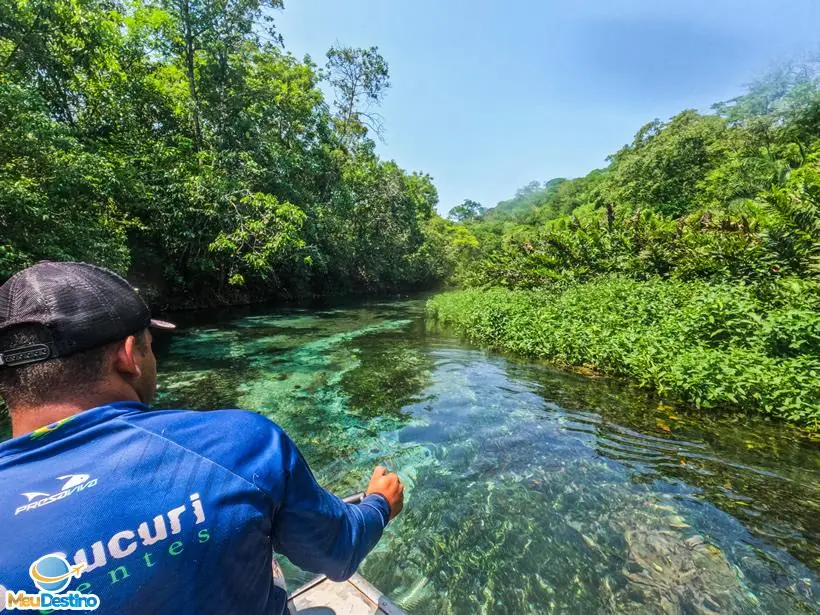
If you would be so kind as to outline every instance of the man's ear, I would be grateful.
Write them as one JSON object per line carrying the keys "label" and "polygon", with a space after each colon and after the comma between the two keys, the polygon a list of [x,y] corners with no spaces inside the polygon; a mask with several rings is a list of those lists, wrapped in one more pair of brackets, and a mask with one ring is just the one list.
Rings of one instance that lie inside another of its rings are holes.
{"label": "man's ear", "polygon": [[114,369],[121,374],[134,378],[140,377],[142,373],[138,356],[139,352],[137,339],[133,335],[128,337],[117,346],[114,361]]}

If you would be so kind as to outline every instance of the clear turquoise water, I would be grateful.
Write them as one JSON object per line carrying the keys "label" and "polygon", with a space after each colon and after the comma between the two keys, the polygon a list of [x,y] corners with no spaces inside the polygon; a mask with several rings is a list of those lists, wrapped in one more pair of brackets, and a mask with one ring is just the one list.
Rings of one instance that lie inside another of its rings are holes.
{"label": "clear turquoise water", "polygon": [[[342,496],[362,489],[376,462],[398,471],[407,485],[405,510],[362,566],[363,575],[411,613],[699,613],[820,613],[820,456],[817,443],[789,428],[742,416],[716,417],[666,406],[619,383],[559,372],[543,366],[485,353],[425,324],[421,300],[322,309],[197,316],[160,350],[160,405],[200,408],[241,407],[260,411],[282,425],[299,444],[321,483]],[[289,566],[290,584],[295,586],[311,577]]]}

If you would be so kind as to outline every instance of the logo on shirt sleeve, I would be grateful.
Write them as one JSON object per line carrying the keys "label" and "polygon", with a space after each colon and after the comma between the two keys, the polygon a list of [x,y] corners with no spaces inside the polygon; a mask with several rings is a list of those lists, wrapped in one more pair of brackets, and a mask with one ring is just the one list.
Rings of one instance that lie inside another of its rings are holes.
{"label": "logo on shirt sleeve", "polygon": [[39,508],[71,496],[86,489],[96,486],[99,480],[95,478],[93,480],[89,474],[73,474],[60,476],[55,480],[63,482],[60,490],[53,494],[36,491],[21,493],[21,496],[26,497],[27,503],[18,507],[15,512],[15,516],[25,512]]}

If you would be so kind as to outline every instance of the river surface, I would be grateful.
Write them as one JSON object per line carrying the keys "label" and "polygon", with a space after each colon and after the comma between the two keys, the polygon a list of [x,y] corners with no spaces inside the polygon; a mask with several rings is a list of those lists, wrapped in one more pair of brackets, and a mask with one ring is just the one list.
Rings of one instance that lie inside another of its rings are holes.
{"label": "river surface", "polygon": [[[820,613],[820,445],[791,428],[743,416],[716,416],[667,406],[621,383],[557,371],[543,365],[487,353],[425,323],[423,300],[409,300],[310,310],[297,309],[188,316],[189,322],[160,349],[160,405],[200,408],[238,407],[260,411],[284,427],[300,446],[320,482],[341,496],[361,490],[377,462],[399,472],[406,485],[405,512],[388,527],[384,538],[359,571],[412,614],[547,613],[767,613]],[[287,565],[291,588],[311,576]]]}

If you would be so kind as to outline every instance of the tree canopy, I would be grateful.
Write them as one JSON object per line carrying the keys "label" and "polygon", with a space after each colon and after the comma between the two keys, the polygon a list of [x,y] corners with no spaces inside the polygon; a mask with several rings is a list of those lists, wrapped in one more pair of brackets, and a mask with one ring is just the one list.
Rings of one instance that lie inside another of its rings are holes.
{"label": "tree canopy", "polygon": [[478,220],[482,218],[486,212],[486,209],[480,203],[466,198],[461,204],[451,209],[448,214],[448,219],[458,222],[462,222]]}
{"label": "tree canopy", "polygon": [[[437,192],[428,174],[408,172],[376,155],[372,137],[380,130],[375,109],[389,86],[388,64],[375,49],[334,48],[329,51],[326,72],[286,52],[273,20],[281,0],[240,0],[228,3],[211,0],[32,0],[2,4],[0,19],[0,280],[40,259],[77,259],[105,265],[132,276],[144,290],[175,305],[242,301],[253,298],[420,288],[437,283],[444,247],[434,233]],[[333,108],[326,103],[320,86],[325,78],[337,94]]]}

